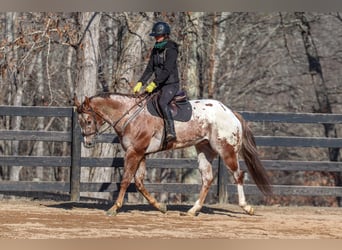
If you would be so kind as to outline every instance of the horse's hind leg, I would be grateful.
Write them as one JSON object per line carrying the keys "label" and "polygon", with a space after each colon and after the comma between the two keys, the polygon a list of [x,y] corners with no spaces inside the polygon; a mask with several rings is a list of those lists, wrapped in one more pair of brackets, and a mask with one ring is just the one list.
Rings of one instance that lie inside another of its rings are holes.
{"label": "horse's hind leg", "polygon": [[211,163],[214,158],[216,154],[211,148],[208,144],[200,144],[195,146],[198,154],[198,156],[199,170],[201,174],[202,180],[202,185],[199,197],[199,199],[197,200],[192,208],[188,210],[187,214],[192,215],[196,215],[197,211],[198,213],[202,207],[209,190],[214,178],[213,177],[212,167]]}
{"label": "horse's hind leg", "polygon": [[162,203],[158,203],[155,199],[155,198],[150,195],[150,194],[146,189],[143,183],[146,171],[146,161],[145,156],[141,161],[139,165],[139,167],[136,173],[134,178],[135,180],[135,184],[138,191],[145,197],[148,202],[158,210],[162,212],[162,213],[166,213],[167,211],[166,205]]}
{"label": "horse's hind leg", "polygon": [[254,208],[247,204],[243,188],[243,180],[244,176],[243,172],[239,170],[239,171],[233,173],[235,180],[237,183],[237,189],[238,193],[239,205],[247,214],[253,215],[254,213]]}
{"label": "horse's hind leg", "polygon": [[221,156],[223,159],[227,168],[232,172],[234,178],[237,185],[237,186],[239,205],[245,212],[251,215],[254,214],[254,208],[247,204],[243,188],[243,184],[244,174],[240,169],[237,152],[236,154],[234,150],[230,145]]}

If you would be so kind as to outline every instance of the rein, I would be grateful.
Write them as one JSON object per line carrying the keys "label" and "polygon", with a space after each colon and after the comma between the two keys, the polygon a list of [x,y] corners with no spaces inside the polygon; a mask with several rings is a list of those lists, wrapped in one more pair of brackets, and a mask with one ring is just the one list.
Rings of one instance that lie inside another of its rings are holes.
{"label": "rein", "polygon": [[[114,122],[112,123],[106,119],[104,119],[103,115],[95,110],[91,107],[90,108],[93,115],[95,119],[95,114],[102,118],[108,125],[106,128],[101,131],[100,132],[97,126],[95,122],[95,131],[91,133],[85,134],[83,134],[83,136],[87,136],[95,134],[97,135],[101,135],[102,134],[111,127],[115,128],[120,121],[127,115],[128,115],[130,111],[132,111],[135,107],[140,105],[142,102],[146,100],[147,101],[151,99],[155,94],[149,94],[144,96],[130,108],[118,119]],[[134,113],[133,114],[131,118],[130,117],[123,126],[124,129],[128,124],[142,109],[140,109]],[[140,96],[137,97],[141,97],[141,94]],[[103,125],[102,123],[101,127]]]}
{"label": "rein", "polygon": [[[115,122],[109,126],[113,126],[114,129],[115,127],[125,116],[129,114],[129,112],[137,106],[139,106],[144,100],[148,100],[150,99],[152,95],[146,95],[137,102],[129,109]],[[135,114],[134,112],[133,116]],[[138,97],[140,97],[139,95]]]}

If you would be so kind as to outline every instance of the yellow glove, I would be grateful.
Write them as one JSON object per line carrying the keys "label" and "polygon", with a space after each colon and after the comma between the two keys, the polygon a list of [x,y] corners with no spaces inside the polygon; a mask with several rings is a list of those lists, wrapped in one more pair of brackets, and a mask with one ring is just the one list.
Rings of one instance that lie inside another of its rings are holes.
{"label": "yellow glove", "polygon": [[150,93],[157,87],[156,83],[152,82],[150,83],[149,84],[145,89],[146,92]]}
{"label": "yellow glove", "polygon": [[134,87],[133,89],[133,93],[135,94],[139,92],[140,92],[142,86],[142,82],[138,82]]}

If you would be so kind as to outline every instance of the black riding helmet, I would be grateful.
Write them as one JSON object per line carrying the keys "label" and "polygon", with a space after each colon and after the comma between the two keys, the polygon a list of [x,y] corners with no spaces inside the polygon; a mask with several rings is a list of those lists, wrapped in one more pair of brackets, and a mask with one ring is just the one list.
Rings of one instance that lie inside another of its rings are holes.
{"label": "black riding helmet", "polygon": [[150,36],[153,36],[166,35],[170,34],[170,27],[167,23],[163,22],[159,22],[155,23],[152,29],[152,33],[150,33]]}

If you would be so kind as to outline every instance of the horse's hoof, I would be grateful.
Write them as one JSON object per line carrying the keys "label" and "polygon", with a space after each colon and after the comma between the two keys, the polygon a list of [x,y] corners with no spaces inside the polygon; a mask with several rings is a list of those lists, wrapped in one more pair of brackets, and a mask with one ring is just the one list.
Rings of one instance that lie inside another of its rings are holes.
{"label": "horse's hoof", "polygon": [[249,205],[245,206],[243,208],[246,213],[250,215],[254,215],[254,208]]}
{"label": "horse's hoof", "polygon": [[115,210],[108,210],[106,213],[107,216],[116,216],[117,215],[117,211]]}
{"label": "horse's hoof", "polygon": [[188,216],[193,217],[197,215],[197,214],[190,211],[186,211],[188,212],[180,212],[180,215],[183,216]]}
{"label": "horse's hoof", "polygon": [[180,216],[188,216],[190,215],[186,212],[180,212]]}
{"label": "horse's hoof", "polygon": [[158,205],[160,206],[159,207],[158,210],[163,213],[165,214],[167,212],[167,208],[166,204],[162,203]]}

